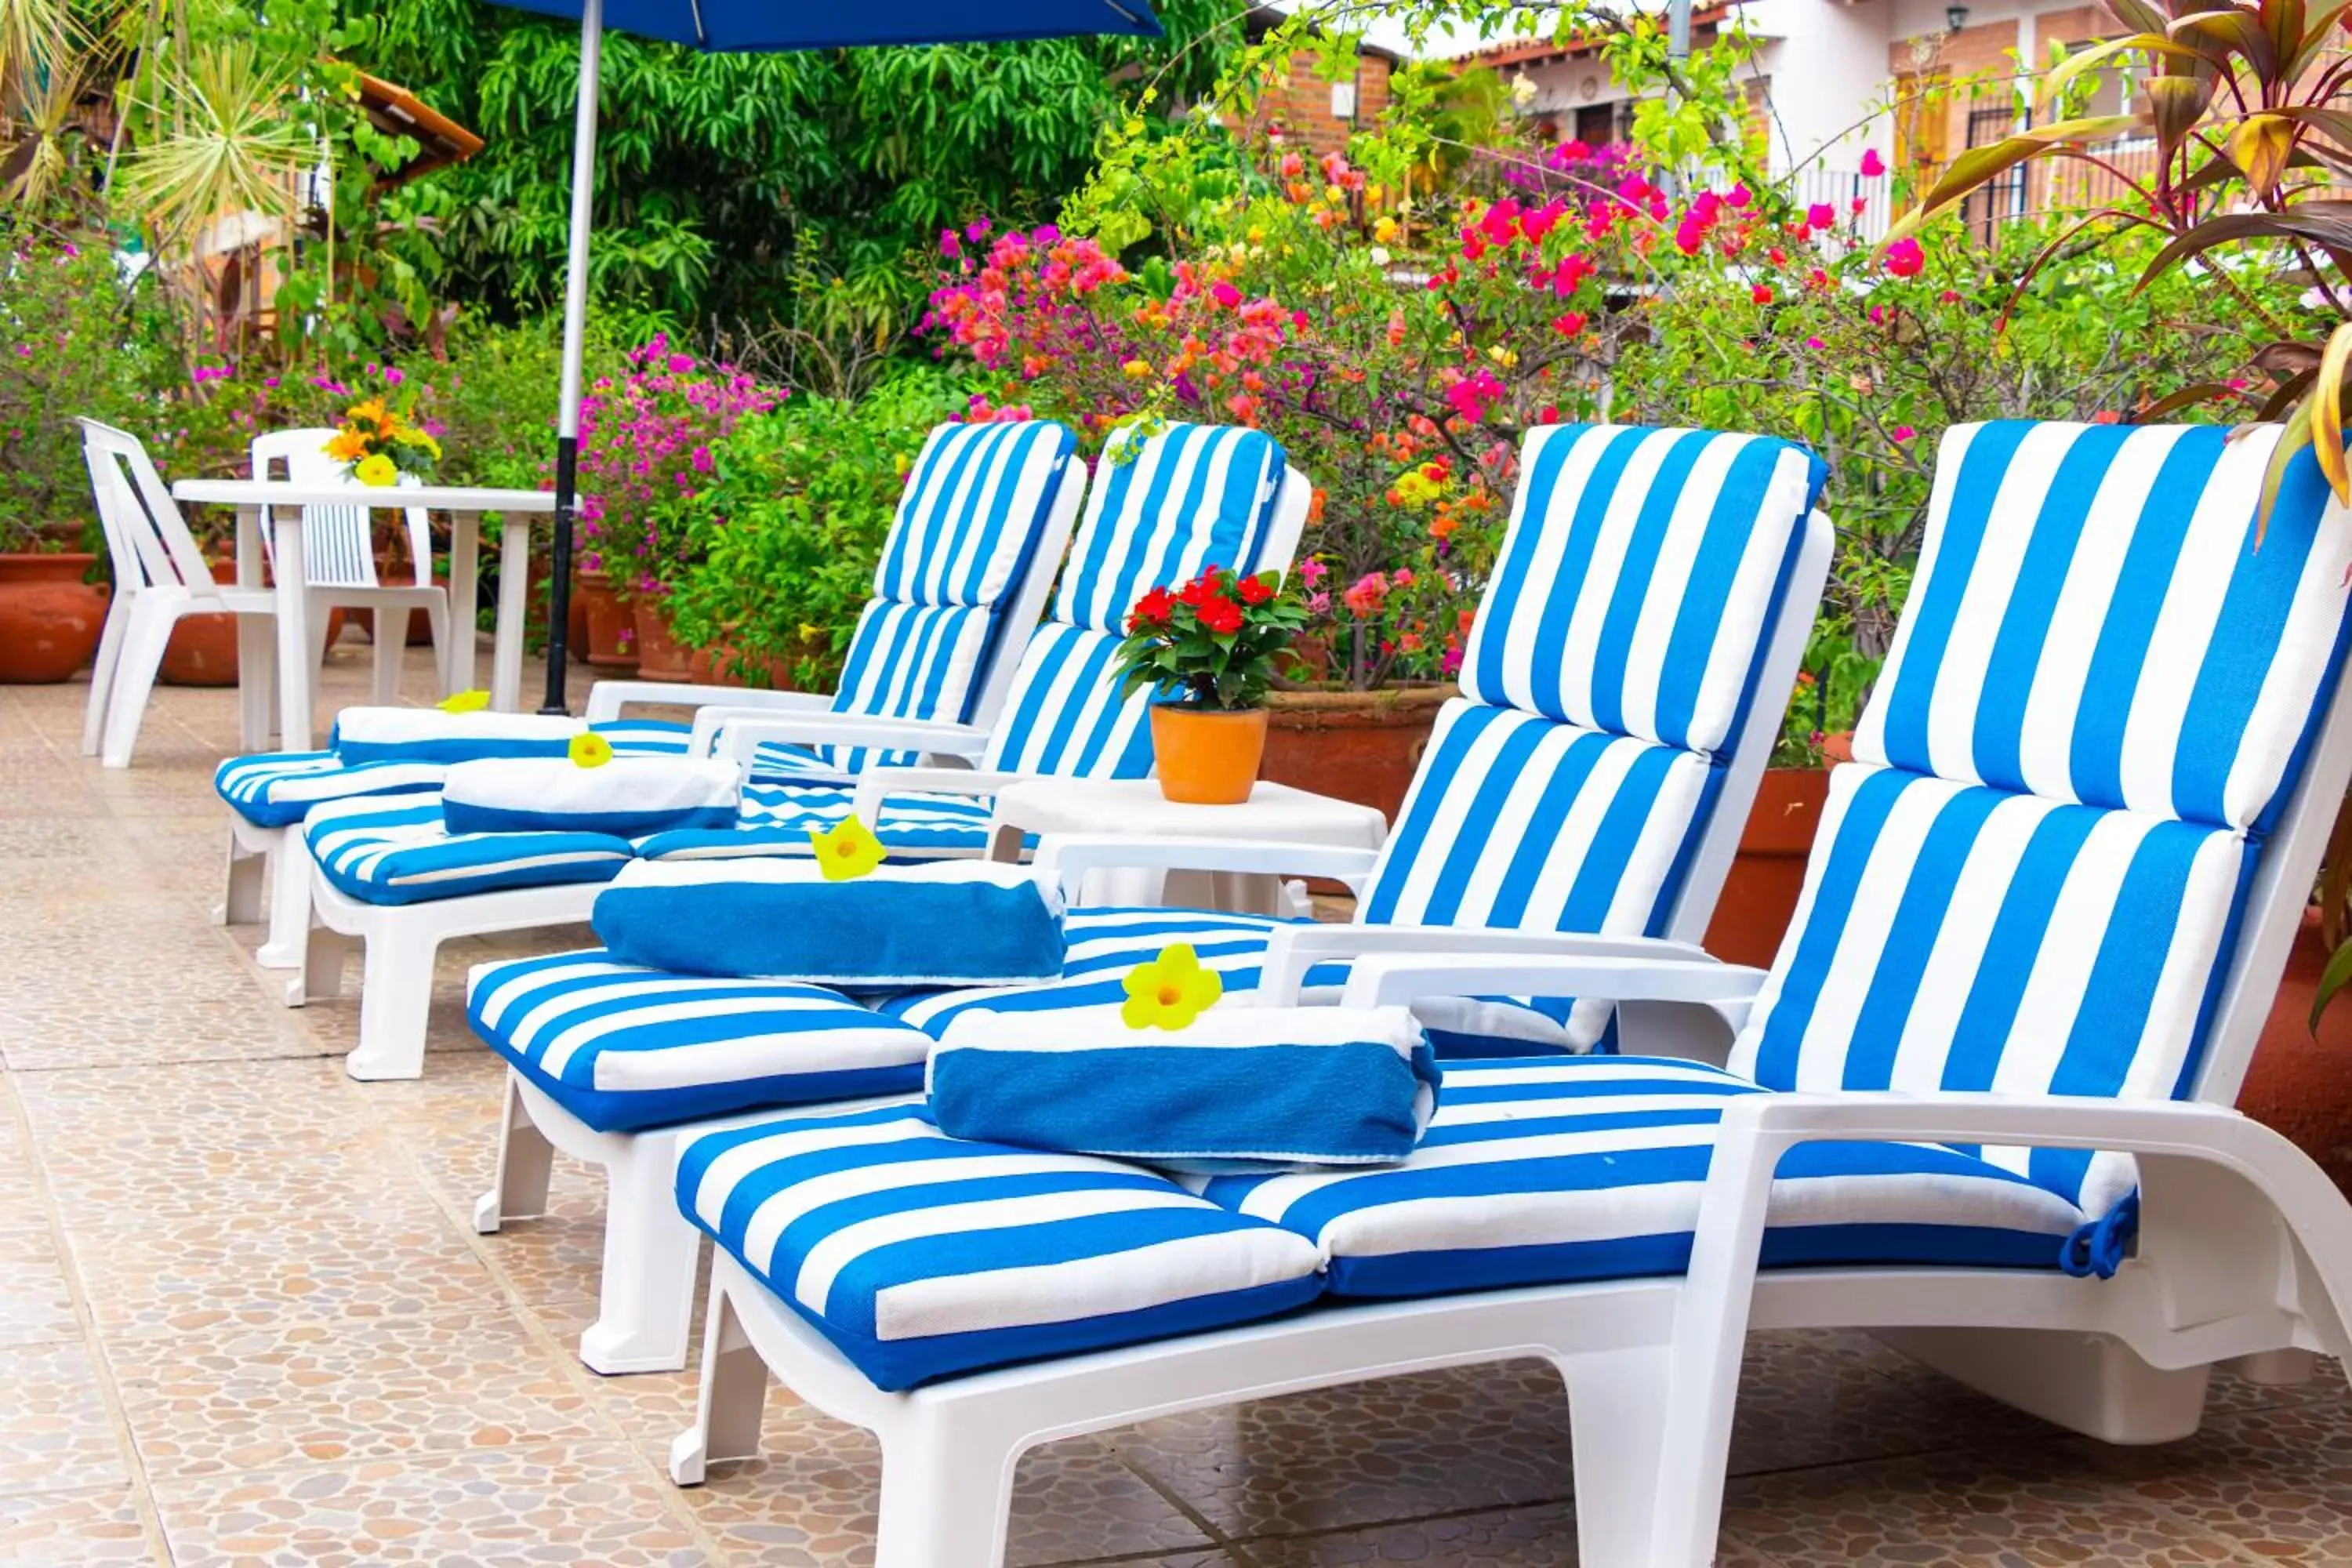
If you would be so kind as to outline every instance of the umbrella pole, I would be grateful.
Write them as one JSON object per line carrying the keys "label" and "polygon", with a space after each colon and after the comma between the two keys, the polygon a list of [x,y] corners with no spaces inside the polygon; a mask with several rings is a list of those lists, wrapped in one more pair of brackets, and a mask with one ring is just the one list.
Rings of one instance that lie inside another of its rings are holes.
{"label": "umbrella pole", "polygon": [[547,685],[543,713],[566,713],[567,630],[576,495],[577,456],[597,119],[603,0],[583,0],[582,24],[555,477],[555,505],[551,534]]}

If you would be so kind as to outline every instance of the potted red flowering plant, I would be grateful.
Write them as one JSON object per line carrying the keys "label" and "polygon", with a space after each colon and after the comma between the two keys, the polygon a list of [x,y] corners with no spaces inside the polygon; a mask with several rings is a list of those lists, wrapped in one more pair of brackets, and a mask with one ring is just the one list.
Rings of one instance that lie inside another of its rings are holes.
{"label": "potted red flowering plant", "polygon": [[1150,713],[1161,793],[1171,801],[1195,804],[1238,804],[1248,799],[1263,757],[1266,731],[1265,700],[1276,660],[1306,622],[1305,607],[1283,591],[1276,573],[1243,576],[1213,563],[1188,584],[1154,588],[1135,605],[1117,659],[1125,675],[1123,696],[1149,687],[1158,694]]}

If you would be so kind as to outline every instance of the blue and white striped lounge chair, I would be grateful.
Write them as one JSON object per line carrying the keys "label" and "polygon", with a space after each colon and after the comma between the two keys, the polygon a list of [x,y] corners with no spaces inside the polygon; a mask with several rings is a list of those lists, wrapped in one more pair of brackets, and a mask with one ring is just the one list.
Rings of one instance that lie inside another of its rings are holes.
{"label": "blue and white striped lounge chair", "polygon": [[[1081,503],[1085,470],[1067,429],[1055,424],[940,426],[912,471],[836,700],[882,703],[902,714],[892,725],[928,722],[949,733],[985,737],[972,719],[994,713],[1010,684],[1012,660],[997,654],[1037,617]],[[335,994],[348,938],[364,944],[360,1042],[345,1064],[354,1078],[415,1077],[421,1072],[433,969],[440,944],[450,938],[584,921],[598,884],[635,853],[629,840],[603,835],[448,834],[441,822],[437,790],[314,804],[285,858],[299,863],[310,908],[300,975],[289,989],[289,1003]],[[667,749],[669,737],[642,721],[609,720],[604,724],[617,749]],[[856,740],[856,726],[881,721],[856,712],[821,714]]]}
{"label": "blue and white striped lounge chair", "polygon": [[[1573,951],[1566,929],[1695,938],[1707,921],[1792,682],[1828,563],[1831,526],[1812,507],[1822,475],[1811,454],[1775,439],[1698,432],[1559,428],[1532,434],[1510,533],[1472,639],[1467,696],[1447,714],[1386,855],[1256,843],[1247,867],[1372,880],[1366,904],[1382,918],[1484,920]],[[666,1195],[646,1198],[672,1168],[689,1083],[697,1115],[752,1114],[758,1105],[831,1100],[842,1058],[810,1040],[680,1014],[704,989],[692,978],[614,963],[600,950],[527,963],[485,965],[473,975],[469,1010],[478,1033],[513,1067],[499,1188],[482,1200],[478,1224],[540,1212],[546,1142],[607,1167],[610,1251],[604,1316],[583,1352],[601,1371],[675,1366],[688,1337],[690,1299],[651,1295],[655,1285],[685,1286],[696,1244]],[[916,1087],[933,1026],[974,1005],[1083,1007],[1119,998],[1118,975],[1172,940],[1191,940],[1234,992],[1247,989],[1276,921],[1186,910],[1072,910],[1067,977],[1059,984],[875,996],[856,1060],[899,1075],[862,1091]],[[1546,1049],[1591,1045],[1607,1026],[1606,1012],[1573,1032],[1556,1016],[1507,1002],[1456,1009],[1458,1028],[1514,1030]],[[663,1093],[587,1100],[627,1053],[672,1054],[681,1066]],[[1640,736],[1599,731],[1554,713],[1635,717]],[[696,1067],[719,1038],[754,1049],[721,1068]],[[593,1037],[609,1068],[568,1055],[559,1074],[546,1058]],[[735,1072],[743,1091],[724,1106],[711,1098],[717,1070]],[[1592,668],[1651,672],[1601,685],[1570,671]],[[1517,652],[1486,676],[1481,651],[1506,642]],[[882,1022],[923,1025],[904,1038],[874,1032]],[[1536,688],[1510,674],[1540,667],[1552,674]],[[1467,799],[1487,808],[1473,827],[1459,806]],[[797,1087],[787,1077],[804,1059],[810,1075]],[[1059,854],[1049,838],[1040,869]]]}
{"label": "blue and white striped lounge chair", "polygon": [[[2156,1442],[2195,1428],[2213,1363],[2248,1360],[2274,1378],[2352,1352],[2352,1207],[2308,1157],[2231,1108],[2352,770],[2352,699],[2343,688],[2352,514],[2331,503],[2309,454],[2298,458],[2256,547],[2256,497],[2279,431],[2015,423],[1956,428],[1943,441],[1922,564],[1850,763],[1838,769],[1795,921],[1769,973],[1718,964],[1668,944],[1570,954],[1390,954],[1356,964],[1344,999],[1363,1006],[1489,988],[1707,1007],[1731,1027],[1727,1065],[1609,1055],[1450,1062],[1429,1136],[1407,1161],[1378,1171],[1171,1183],[1108,1161],[1054,1167],[1062,1198],[1013,1151],[942,1140],[912,1105],[736,1127],[688,1142],[678,1170],[681,1209],[718,1238],[698,1422],[672,1449],[677,1480],[755,1449],[767,1364],[813,1404],[879,1434],[885,1463],[877,1568],[997,1568],[1014,1459],[1027,1445],[1173,1412],[1463,1362],[1544,1355],[1563,1373],[1574,1446],[1580,1561],[1696,1568],[1712,1559],[1744,1333],[1751,1327],[1864,1327],[2012,1403],[2111,1441]],[[1266,1226],[1308,1246],[1277,1252]]]}
{"label": "blue and white striped lounge chair", "polygon": [[965,751],[966,766],[922,767],[904,751],[873,759],[852,784],[776,783],[764,763],[791,743],[814,738],[794,721],[727,714],[731,754],[754,768],[740,833],[688,831],[657,837],[640,847],[646,858],[806,855],[809,831],[830,828],[856,809],[897,859],[977,857],[991,848],[992,794],[1017,777],[1144,778],[1153,766],[1147,719],[1149,694],[1122,697],[1113,658],[1132,604],[1152,587],[1189,578],[1211,563],[1246,571],[1287,570],[1305,525],[1312,487],[1286,465],[1281,448],[1260,431],[1177,424],[1138,444],[1129,460],[1102,463],[1047,618],[1030,635],[994,732]]}
{"label": "blue and white striped lounge chair", "polygon": [[[1021,423],[936,426],[912,468],[836,694],[779,693],[636,681],[600,681],[590,692],[586,721],[622,754],[688,754],[695,747],[690,725],[624,714],[628,704],[920,718],[984,737],[1005,699],[1013,661],[993,656],[1008,637],[1024,634],[1039,616],[1081,503],[1085,479],[1069,430],[1056,423]],[[275,863],[270,934],[257,956],[264,967],[301,969],[310,917],[310,872],[298,857],[279,857],[288,827],[302,821],[314,805],[437,789],[444,768],[429,763],[375,761],[346,764],[331,750],[232,757],[217,768],[214,786],[232,813],[226,894],[216,914],[224,923],[247,923],[260,917],[262,882]],[[289,995],[298,1002],[309,989],[299,981]]]}

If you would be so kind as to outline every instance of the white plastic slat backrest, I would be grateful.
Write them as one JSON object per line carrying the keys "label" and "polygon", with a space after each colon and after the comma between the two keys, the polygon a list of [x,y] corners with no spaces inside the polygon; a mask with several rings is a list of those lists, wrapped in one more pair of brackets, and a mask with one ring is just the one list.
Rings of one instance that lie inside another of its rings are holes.
{"label": "white plastic slat backrest", "polygon": [[[307,505],[301,510],[307,583],[316,586],[374,587],[378,583],[373,547],[372,513],[367,508],[342,505]],[[343,479],[342,464],[326,454],[325,445],[336,433],[331,428],[310,427],[268,433],[256,437],[249,447],[255,479],[279,478],[272,465],[283,464],[285,479],[298,484],[332,484]],[[265,521],[265,540],[275,536]]]}
{"label": "white plastic slat backrest", "polygon": [[84,433],[85,457],[119,580],[139,585],[184,585],[208,596],[212,591],[212,572],[163,481],[135,436],[85,417],[78,421]]}

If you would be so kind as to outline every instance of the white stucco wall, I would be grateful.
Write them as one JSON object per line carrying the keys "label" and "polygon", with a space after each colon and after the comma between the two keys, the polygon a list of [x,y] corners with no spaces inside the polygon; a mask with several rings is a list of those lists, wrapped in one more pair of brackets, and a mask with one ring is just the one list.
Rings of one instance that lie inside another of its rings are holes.
{"label": "white stucco wall", "polygon": [[1855,170],[1866,147],[1892,154],[1892,131],[1883,116],[1864,123],[1886,90],[1889,28],[1895,0],[1856,0],[1853,5],[1823,0],[1751,0],[1739,13],[1759,43],[1758,69],[1769,84],[1772,164],[1776,173],[1808,164],[1845,172]]}

